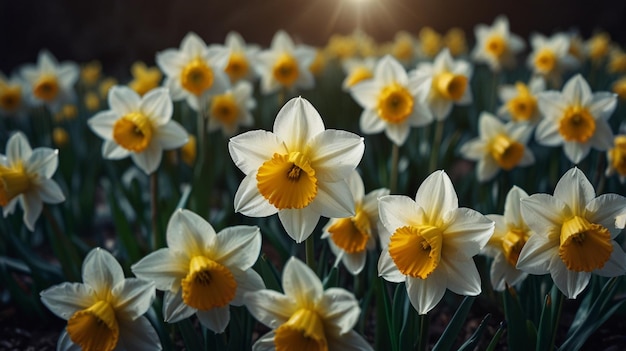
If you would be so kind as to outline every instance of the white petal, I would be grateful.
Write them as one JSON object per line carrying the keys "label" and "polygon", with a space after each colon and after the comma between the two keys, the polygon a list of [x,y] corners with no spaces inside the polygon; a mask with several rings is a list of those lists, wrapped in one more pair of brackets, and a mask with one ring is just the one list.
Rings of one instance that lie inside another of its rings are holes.
{"label": "white petal", "polygon": [[323,295],[323,287],[321,282],[313,270],[306,265],[306,264],[294,257],[291,257],[285,265],[282,278],[283,280],[282,284],[285,295],[295,300],[299,306],[305,306],[320,301]]}
{"label": "white petal", "polygon": [[50,311],[62,319],[67,320],[77,311],[90,307],[94,302],[93,292],[89,288],[89,287],[81,283],[70,283],[66,282],[61,284],[53,286],[41,292],[40,295],[42,302]]}
{"label": "white petal", "polygon": [[312,166],[316,173],[316,177],[320,180],[327,182],[333,182],[347,178],[350,174],[359,164],[363,155],[365,146],[362,137],[349,132],[337,130],[326,130],[313,138],[309,143],[309,147],[313,152],[313,156],[310,160]]}
{"label": "white petal", "polygon": [[257,130],[241,134],[230,139],[228,146],[230,155],[233,161],[242,172],[247,175],[258,170],[263,163],[271,159],[274,153],[285,154],[289,152],[285,147],[283,143],[277,135],[267,131]]}
{"label": "white petal", "polygon": [[418,206],[424,209],[426,217],[432,223],[443,217],[446,213],[458,209],[458,198],[454,188],[450,179],[445,171],[435,171],[423,181],[418,190],[415,199]]}
{"label": "white petal", "polygon": [[213,308],[209,310],[204,311],[200,310],[197,311],[196,314],[201,324],[210,330],[216,333],[223,333],[228,325],[230,318],[230,305],[225,305],[227,306]]}
{"label": "white petal", "polygon": [[460,295],[475,296],[479,295],[481,292],[481,284],[480,275],[473,260],[472,259],[464,260],[458,260],[448,257],[445,261],[445,268],[447,276],[447,288],[453,292]]}
{"label": "white petal", "polygon": [[162,350],[162,348],[159,337],[154,328],[146,317],[143,316],[133,321],[118,319],[120,329],[119,342],[118,346],[126,350],[138,350],[136,351],[145,350]]}
{"label": "white petal", "polygon": [[[507,194],[505,202],[504,216],[507,222],[514,225],[516,227],[520,228],[525,226],[525,222],[523,220],[521,212],[521,199],[529,197],[529,195],[522,189],[517,186],[513,186]],[[497,228],[497,222],[496,225]]]}
{"label": "white petal", "polygon": [[119,283],[112,289],[111,294],[114,298],[115,305],[113,306],[117,315],[122,316],[133,321],[147,312],[156,296],[154,283],[136,278],[128,278]]}
{"label": "white petal", "polygon": [[279,218],[284,228],[290,237],[296,241],[296,243],[301,243],[309,237],[315,228],[319,220],[320,216],[319,212],[312,208],[312,205],[301,209],[283,209],[278,212]]}
{"label": "white petal", "polygon": [[426,105],[416,101],[415,102],[412,113],[407,117],[406,124],[413,127],[419,127],[424,126],[432,122],[434,118],[431,112]]}
{"label": "white petal", "polygon": [[606,92],[598,92],[593,95],[592,100],[588,108],[591,115],[598,119],[605,120],[609,119],[615,110],[617,106],[617,97],[614,93]]}
{"label": "white petal", "polygon": [[373,349],[369,343],[360,335],[356,331],[351,330],[346,333],[341,335],[335,336],[329,336],[330,340],[329,341],[330,346],[329,350],[354,351],[369,351]]}
{"label": "white petal", "polygon": [[167,77],[162,85],[168,89],[171,97],[173,101],[178,101],[185,100],[190,94],[182,87],[181,83],[180,78],[171,77]]}
{"label": "white petal", "polygon": [[393,83],[397,83],[401,85],[407,85],[408,81],[408,76],[406,71],[398,61],[390,55],[386,55],[380,60],[375,69],[374,75],[376,80],[380,82],[385,86]]}
{"label": "white petal", "polygon": [[241,213],[250,217],[265,217],[270,216],[278,212],[277,208],[270,204],[268,200],[260,194],[257,186],[256,171],[254,173],[247,176],[243,179],[234,197],[234,206],[235,212]]}
{"label": "white petal", "polygon": [[454,210],[446,220],[446,222],[451,224],[445,229],[443,236],[443,250],[442,254],[447,257],[470,258],[478,254],[493,234],[495,223],[488,218],[476,211],[468,208],[461,208]]}
{"label": "white petal", "polygon": [[324,321],[325,327],[333,334],[344,334],[350,331],[355,325],[360,315],[360,309],[357,300],[353,294],[342,288],[330,288],[323,292],[323,296],[318,306],[321,316]]}
{"label": "white petal", "polygon": [[419,221],[423,215],[423,210],[412,200],[409,197],[401,195],[389,195],[379,198],[379,213],[381,221],[388,231],[391,233],[395,232],[398,228],[412,224],[419,225]]}
{"label": "white petal", "polygon": [[453,105],[452,101],[450,100],[439,98],[433,98],[429,103],[429,107],[436,121],[440,121],[445,119],[450,113],[452,109]]}
{"label": "white petal", "polygon": [[583,106],[587,105],[591,100],[592,96],[591,89],[589,85],[581,75],[577,73],[577,75],[568,80],[564,85],[563,90],[563,96],[568,99],[573,103],[577,103]]}
{"label": "white petal", "polygon": [[6,152],[6,156],[10,164],[13,164],[19,161],[23,161],[29,159],[32,153],[32,149],[25,135],[21,132],[16,132],[11,136],[7,142]]}
{"label": "white petal", "polygon": [[562,96],[560,92],[554,91],[546,91],[538,94],[537,97],[539,109],[541,110],[542,114],[551,120],[558,120],[562,116],[563,112],[567,105]]}
{"label": "white petal", "polygon": [[568,142],[566,141],[563,146],[564,152],[569,160],[573,163],[577,164],[581,161],[589,154],[590,148],[590,144],[583,144],[576,142]]}
{"label": "white petal", "polygon": [[253,293],[245,294],[244,298],[247,309],[256,320],[272,329],[277,328],[288,320],[298,307],[294,300],[289,297],[272,290],[260,290]]}
{"label": "white petal", "polygon": [[485,142],[479,139],[480,138],[476,138],[470,140],[461,146],[460,152],[464,158],[475,161],[481,160],[485,155]]}
{"label": "white petal", "polygon": [[148,175],[149,175],[155,172],[159,166],[162,158],[163,151],[160,145],[156,142],[152,142],[145,150],[140,153],[131,153],[131,157],[134,163]]}
{"label": "white petal", "polygon": [[85,284],[94,289],[95,292],[100,294],[107,293],[124,280],[124,274],[121,266],[112,254],[105,250],[100,248],[96,248],[91,250],[84,260],[82,267],[82,279]]}
{"label": "white petal", "polygon": [[592,147],[599,150],[604,151],[611,149],[613,145],[614,136],[611,128],[607,121],[598,119],[596,122],[596,129],[590,140],[588,142]]}
{"label": "white petal", "polygon": [[68,333],[67,332],[65,328],[61,333],[61,334],[58,340],[56,348],[57,351],[80,351],[83,349],[78,345],[73,343]]}
{"label": "white petal", "polygon": [[377,107],[378,101],[378,97],[383,87],[379,82],[372,80],[365,80],[353,86],[350,90],[351,95],[356,102],[362,107],[367,110],[373,110]]}
{"label": "white petal", "polygon": [[379,117],[375,110],[369,109],[365,109],[361,114],[359,121],[359,126],[361,131],[366,134],[375,134],[383,131],[387,125],[387,124],[383,119]]}
{"label": "white petal", "polygon": [[166,124],[171,119],[173,112],[173,105],[172,100],[170,97],[168,89],[164,88],[157,88],[150,91],[141,98],[139,109],[145,116],[147,116],[158,126]]}
{"label": "white petal", "polygon": [[626,274],[626,254],[619,244],[614,241],[612,241],[613,250],[608,260],[602,268],[594,270],[593,273],[606,277],[615,277],[620,276]]}
{"label": "white petal", "polygon": [[43,179],[39,181],[38,190],[39,196],[43,202],[53,204],[57,204],[62,202],[66,199],[61,189],[55,181],[51,179]]}
{"label": "white petal", "polygon": [[159,127],[156,132],[156,138],[158,139],[159,145],[162,149],[167,150],[178,148],[184,146],[188,141],[188,132],[177,122],[173,120],[169,120],[166,124]]}
{"label": "white petal", "polygon": [[73,89],[75,84],[78,80],[80,74],[80,70],[77,64],[70,62],[64,62],[59,65],[57,69],[57,75],[58,79],[62,86],[66,89]]}
{"label": "white petal", "polygon": [[407,123],[401,124],[394,124],[386,123],[385,134],[395,145],[402,146],[408,138],[410,131],[410,127]]}
{"label": "white petal", "polygon": [[353,197],[347,184],[344,180],[331,183],[318,182],[318,191],[316,197],[310,205],[311,211],[319,214],[322,216],[330,218],[343,218],[355,215],[355,203]]}
{"label": "white petal", "polygon": [[176,253],[181,253],[186,254],[189,258],[194,253],[202,252],[215,242],[216,238],[216,234],[212,226],[205,220],[194,212],[183,209],[177,209],[169,220],[167,230],[167,243],[169,248]]}
{"label": "white petal", "polygon": [[255,271],[253,269],[249,269],[245,271],[240,271],[235,269],[231,271],[237,283],[237,287],[235,296],[230,302],[231,305],[238,306],[244,305],[246,301],[244,297],[246,293],[253,293],[265,289],[265,285],[263,280],[259,274]]}
{"label": "white petal", "polygon": [[309,140],[314,136],[324,131],[325,129],[322,119],[318,112],[309,101],[300,97],[292,99],[285,104],[277,114],[274,124],[273,131],[280,139],[284,141],[289,151],[303,151]]}
{"label": "white petal", "polygon": [[113,127],[115,123],[120,117],[120,115],[114,111],[110,110],[106,110],[98,113],[94,116],[88,120],[88,124],[92,131],[100,137],[106,140],[112,139],[113,133]]}
{"label": "white petal", "polygon": [[175,49],[168,49],[161,52],[157,53],[156,58],[156,62],[160,69],[169,77],[175,77],[179,75],[187,62],[185,55],[181,53]]}
{"label": "white petal", "polygon": [[564,142],[563,136],[559,133],[558,124],[553,121],[546,119],[540,121],[536,128],[535,133],[535,138],[538,143],[542,145],[549,146],[555,146],[563,144]]}
{"label": "white petal", "polygon": [[34,150],[24,166],[25,166],[27,173],[32,174],[37,174],[45,178],[51,178],[56,170],[58,166],[58,150],[55,150],[48,148],[41,147]]}
{"label": "white petal", "polygon": [[517,269],[521,270],[530,274],[540,275],[548,273],[550,262],[555,255],[558,257],[558,241],[549,240],[539,235],[532,235],[525,244],[520,253],[517,264]]}
{"label": "white petal", "polygon": [[109,106],[111,110],[116,112],[118,115],[123,116],[130,113],[139,111],[139,107],[141,102],[141,98],[136,92],[129,88],[125,86],[114,86],[109,90],[108,99]]}
{"label": "white petal", "polygon": [[27,192],[18,197],[20,203],[23,209],[23,220],[27,228],[33,232],[35,223],[42,211],[43,207],[42,201],[39,196],[37,192]]}
{"label": "white petal", "polygon": [[274,331],[271,331],[266,334],[262,336],[253,344],[252,349],[254,351],[275,351],[275,345],[274,341],[275,333]]}
{"label": "white petal", "polygon": [[179,281],[187,275],[189,267],[188,259],[176,259],[185,257],[181,254],[176,254],[169,248],[162,248],[149,254],[136,263],[131,266],[132,272],[139,278],[154,282],[157,290],[177,290],[179,287],[174,284],[179,283]]}
{"label": "white petal", "polygon": [[362,271],[364,267],[366,262],[367,253],[366,251],[362,251],[357,253],[345,253],[342,258],[342,261],[347,270],[353,275],[358,275]]}
{"label": "white petal", "polygon": [[567,298],[574,299],[585,289],[589,282],[592,273],[584,272],[569,271],[558,255],[553,257],[550,263],[550,274],[555,284]]}
{"label": "white petal", "polygon": [[122,147],[112,140],[105,140],[102,146],[102,156],[106,159],[122,159],[128,157],[131,153],[131,151],[126,149]]}
{"label": "white petal", "polygon": [[400,272],[395,264],[393,260],[390,256],[388,250],[383,250],[379,258],[378,265],[378,275],[389,282],[398,283],[404,282],[408,278]]}
{"label": "white petal", "polygon": [[226,228],[217,234],[214,247],[214,255],[213,260],[230,268],[235,268],[244,271],[252,267],[257,260],[261,249],[261,234],[259,228],[255,226],[246,226],[240,225]]}
{"label": "white petal", "polygon": [[595,198],[595,191],[592,185],[581,170],[575,167],[568,171],[561,177],[556,186],[554,192],[554,196],[568,205],[573,215],[582,215],[586,205]]}
{"label": "white petal", "polygon": [[175,323],[187,318],[194,314],[197,310],[185,304],[182,298],[182,289],[180,289],[175,293],[166,290],[164,295],[163,314],[165,322],[170,323]]}
{"label": "white petal", "polygon": [[614,194],[604,194],[592,200],[586,205],[585,212],[586,212],[585,217],[589,219],[592,223],[596,223],[601,225],[608,229],[611,233],[611,237],[614,238],[621,232],[621,228],[617,228],[615,225],[616,218],[626,212],[626,198],[620,195]]}
{"label": "white petal", "polygon": [[435,269],[427,279],[413,278],[407,276],[406,283],[407,293],[412,305],[420,315],[426,314],[436,306],[442,298],[445,292],[448,280],[444,269]]}
{"label": "white petal", "polygon": [[545,238],[550,233],[556,230],[560,233],[560,227],[562,224],[562,217],[568,217],[571,213],[567,206],[564,202],[557,198],[547,194],[534,194],[527,198],[521,199],[521,212],[525,222],[533,231]]}
{"label": "white petal", "polygon": [[501,170],[498,164],[489,156],[482,159],[477,163],[476,170],[477,180],[480,182],[485,182],[491,180]]}
{"label": "white petal", "polygon": [[180,47],[182,52],[186,54],[189,57],[194,57],[203,55],[207,48],[206,44],[197,34],[193,32],[188,32],[185,36],[182,41]]}

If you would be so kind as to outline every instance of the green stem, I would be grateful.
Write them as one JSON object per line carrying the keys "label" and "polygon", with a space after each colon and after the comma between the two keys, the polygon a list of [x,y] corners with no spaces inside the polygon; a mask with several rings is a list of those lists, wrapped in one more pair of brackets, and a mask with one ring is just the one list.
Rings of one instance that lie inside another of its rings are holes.
{"label": "green stem", "polygon": [[314,237],[312,234],[305,240],[306,260],[306,264],[314,271],[316,271],[315,255],[314,244]]}
{"label": "green stem", "polygon": [[43,209],[43,213],[50,225],[53,233],[57,242],[61,244],[62,249],[66,255],[60,260],[65,263],[62,268],[66,277],[71,281],[80,281],[80,275],[78,269],[81,265],[81,261],[75,246],[62,230],[56,219],[49,209],[47,205],[44,204]]}
{"label": "green stem", "polygon": [[429,320],[427,314],[422,314],[424,315],[419,315],[419,338],[416,351],[423,351],[427,350],[428,343],[429,339]]}
{"label": "green stem", "polygon": [[434,172],[437,169],[440,146],[442,140],[443,134],[444,120],[440,120],[436,122],[435,131],[430,157],[429,174]]}
{"label": "green stem", "polygon": [[152,245],[153,251],[164,245],[164,241],[162,237],[158,228],[158,224],[157,220],[158,216],[158,176],[155,170],[150,176],[150,184],[151,206],[151,215],[152,237]]}
{"label": "green stem", "polygon": [[554,318],[553,319],[553,324],[552,337],[550,345],[554,346],[556,341],[556,337],[560,321],[560,319],[563,307],[564,296],[562,292],[558,289],[556,289],[556,302],[555,306],[556,310],[556,313],[553,313]]}
{"label": "green stem", "polygon": [[391,162],[391,168],[389,184],[390,193],[392,194],[396,192],[397,186],[398,171],[399,151],[399,147],[397,144],[393,143],[392,149]]}
{"label": "green stem", "polygon": [[494,112],[495,112],[496,102],[496,98],[498,90],[499,76],[499,72],[493,72],[492,75],[492,87],[490,97],[489,111]]}

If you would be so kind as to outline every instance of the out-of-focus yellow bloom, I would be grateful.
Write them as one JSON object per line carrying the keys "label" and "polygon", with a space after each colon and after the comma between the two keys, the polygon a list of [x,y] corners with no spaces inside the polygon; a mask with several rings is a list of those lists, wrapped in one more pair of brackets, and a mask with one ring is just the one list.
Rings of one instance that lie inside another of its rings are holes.
{"label": "out-of-focus yellow bloom", "polygon": [[443,46],[443,41],[441,35],[434,30],[430,27],[425,27],[420,30],[419,35],[420,53],[424,56],[428,58],[432,58],[437,55]]}
{"label": "out-of-focus yellow bloom", "polygon": [[406,66],[412,63],[416,53],[415,40],[411,34],[404,31],[400,31],[395,35],[394,40],[391,46],[390,54]]}
{"label": "out-of-focus yellow bloom", "polygon": [[309,69],[314,76],[320,76],[323,72],[326,66],[326,60],[327,62],[326,54],[323,50],[319,49],[317,49],[315,57],[312,63],[310,64]]}
{"label": "out-of-focus yellow bloom", "polygon": [[52,137],[54,144],[60,147],[66,146],[69,140],[69,136],[67,132],[64,128],[60,127],[55,127],[52,132]]}
{"label": "out-of-focus yellow bloom", "polygon": [[88,86],[94,86],[98,81],[100,79],[102,67],[100,61],[95,60],[85,64],[81,68],[80,77],[80,81],[83,85]]}
{"label": "out-of-focus yellow bloom", "polygon": [[190,166],[194,165],[197,155],[197,141],[195,136],[190,134],[188,137],[188,142],[180,148],[180,152],[181,158],[183,162]]}
{"label": "out-of-focus yellow bloom", "polygon": [[374,74],[374,68],[376,64],[376,60],[371,57],[370,58],[360,59],[351,59],[344,62],[343,65],[344,70],[346,73],[346,77],[343,82],[342,85],[343,90],[348,91],[352,87],[357,84],[368,79],[373,78]]}
{"label": "out-of-focus yellow bloom", "polygon": [[619,179],[622,184],[626,181],[626,135],[616,135],[614,139],[614,148],[607,150],[607,155],[608,165],[605,173],[607,177],[616,174],[619,176]]}
{"label": "out-of-focus yellow bloom", "polygon": [[97,93],[93,92],[87,92],[84,96],[84,104],[86,108],[90,111],[95,111],[99,109],[100,107],[100,99]]}
{"label": "out-of-focus yellow bloom", "polygon": [[343,60],[356,56],[358,47],[357,42],[354,37],[350,36],[345,36],[336,34],[331,36],[327,45],[326,49],[329,54],[333,57]]}
{"label": "out-of-focus yellow bloom", "polygon": [[595,34],[590,38],[586,44],[588,55],[593,62],[599,62],[603,60],[609,53],[611,43],[611,39],[609,35],[605,32],[601,32]]}
{"label": "out-of-focus yellow bloom", "polygon": [[23,114],[26,106],[25,105],[23,97],[23,90],[18,77],[14,76],[8,79],[0,72],[0,116],[7,115],[19,115]]}
{"label": "out-of-focus yellow bloom", "polygon": [[449,50],[451,55],[454,57],[467,53],[467,46],[466,39],[464,31],[460,28],[455,27],[448,30],[443,39],[445,45]]}
{"label": "out-of-focus yellow bloom", "polygon": [[112,77],[108,77],[103,80],[102,81],[99,86],[99,91],[101,98],[105,99],[108,95],[109,90],[115,85],[117,85],[117,81],[116,79]]}
{"label": "out-of-focus yellow bloom", "polygon": [[626,73],[626,54],[621,48],[616,48],[610,52],[609,57],[609,61],[607,65],[607,71],[614,74],[616,73],[621,74]]}
{"label": "out-of-focus yellow bloom", "polygon": [[55,122],[59,123],[65,120],[71,120],[76,118],[78,114],[78,110],[76,106],[72,104],[66,104],[62,106],[62,107],[58,112],[54,114],[54,118]]}
{"label": "out-of-focus yellow bloom", "polygon": [[626,76],[619,79],[613,83],[612,87],[612,91],[616,94],[617,94],[620,100],[626,100]]}
{"label": "out-of-focus yellow bloom", "polygon": [[569,34],[570,45],[569,46],[568,53],[581,63],[585,61],[587,57],[587,54],[585,49],[585,45],[581,37],[577,33]]}
{"label": "out-of-focus yellow bloom", "polygon": [[131,73],[134,79],[129,83],[129,87],[142,96],[149,91],[159,86],[162,76],[162,74],[158,67],[148,67],[144,62],[138,61],[131,66]]}

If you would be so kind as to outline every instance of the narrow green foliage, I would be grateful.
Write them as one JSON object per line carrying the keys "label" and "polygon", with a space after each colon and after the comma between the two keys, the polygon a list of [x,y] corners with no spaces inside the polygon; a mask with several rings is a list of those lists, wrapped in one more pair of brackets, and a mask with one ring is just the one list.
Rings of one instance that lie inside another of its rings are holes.
{"label": "narrow green foliage", "polygon": [[451,350],[453,345],[463,326],[476,297],[466,296],[458,308],[434,347],[432,351],[444,351]]}

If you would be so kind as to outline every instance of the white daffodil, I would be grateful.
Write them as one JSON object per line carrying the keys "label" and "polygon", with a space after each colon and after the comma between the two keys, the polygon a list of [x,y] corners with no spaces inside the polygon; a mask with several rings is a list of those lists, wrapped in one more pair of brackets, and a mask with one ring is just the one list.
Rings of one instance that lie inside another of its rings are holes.
{"label": "white daffodil", "polygon": [[298,243],[304,241],[313,231],[321,216],[332,218],[341,218],[354,216],[354,202],[346,180],[359,163],[364,151],[363,138],[349,132],[337,130],[326,130],[321,117],[312,105],[305,99],[298,97],[287,102],[279,112],[274,123],[273,132],[259,130],[247,132],[230,139],[229,150],[232,159],[239,169],[246,175],[235,194],[234,204],[236,212],[252,217],[265,217],[278,213],[279,218],[287,233]]}
{"label": "white daffodil", "polygon": [[316,56],[316,52],[313,48],[302,45],[295,45],[289,35],[280,29],[274,36],[272,40],[270,49],[265,50],[258,54],[257,70],[261,77],[261,93],[268,94],[275,92],[282,88],[288,91],[293,91],[296,89],[309,89],[313,87],[315,82],[312,74],[309,69]]}
{"label": "white daffodil", "polygon": [[68,321],[65,331],[60,335],[56,350],[110,351],[115,349],[132,350],[162,350],[159,337],[144,314],[148,311],[155,297],[154,283],[135,278],[125,278],[122,267],[110,253],[100,248],[95,248],[88,254],[83,263],[82,270],[83,283],[62,283],[41,292],[41,299],[44,305],[57,316]]}
{"label": "white daffodil", "polygon": [[424,101],[418,98],[418,85],[416,81],[410,79],[402,65],[391,56],[387,55],[380,60],[376,65],[373,78],[353,86],[350,91],[352,96],[364,109],[360,118],[360,130],[366,134],[372,134],[384,131],[388,138],[395,144],[399,146],[403,145],[409,135],[410,127],[417,127],[425,125],[431,122],[433,118]]}
{"label": "white daffodil", "polygon": [[509,23],[507,17],[500,15],[494,21],[493,25],[490,27],[484,24],[477,25],[474,30],[476,41],[476,45],[472,53],[473,59],[477,62],[488,64],[492,71],[498,72],[503,68],[512,68],[516,63],[515,55],[524,50],[525,44],[523,40],[518,36],[510,32],[509,27]]}
{"label": "white daffodil", "polygon": [[33,231],[35,222],[41,213],[44,202],[54,204],[64,202],[65,198],[57,183],[51,179],[58,166],[58,150],[42,147],[32,149],[26,137],[19,131],[9,138],[6,148],[6,155],[0,154],[0,204],[3,208],[3,216],[6,217],[14,212],[17,202],[19,202],[23,210],[23,222],[29,230]]}
{"label": "white daffodil", "polygon": [[324,228],[322,238],[327,238],[332,252],[337,258],[337,263],[341,260],[351,274],[356,275],[361,272],[365,264],[367,254],[367,250],[373,250],[376,246],[376,240],[378,236],[378,198],[389,194],[389,189],[378,189],[371,192],[366,195],[364,191],[364,185],[360,175],[357,171],[353,171],[347,181],[351,191],[355,204],[355,215],[347,218],[334,218],[329,221]]}
{"label": "white daffodil", "polygon": [[173,105],[168,90],[164,88],[153,89],[142,97],[128,87],[116,86],[109,90],[108,96],[109,110],[98,113],[88,121],[90,128],[99,136],[105,140],[102,149],[103,158],[112,159],[120,159],[131,156],[135,164],[147,174],[155,172],[161,161],[163,150],[175,149],[184,145],[188,139],[188,134],[178,122],[171,120],[173,112]]}
{"label": "white daffodil", "polygon": [[614,146],[607,151],[607,160],[608,164],[605,173],[607,177],[617,174],[621,183],[624,184],[626,181],[626,135],[622,135],[615,136],[614,141]]}
{"label": "white daffodil", "polygon": [[592,93],[588,84],[582,76],[578,74],[567,81],[563,88],[562,92],[554,91],[541,92],[538,96],[539,109],[545,118],[538,124],[535,133],[535,138],[540,145],[555,146],[563,145],[564,151],[569,160],[574,163],[578,163],[586,157],[592,147],[605,152],[612,146],[613,136],[608,120],[617,106],[617,95],[607,92],[600,92]]}
{"label": "white daffodil", "polygon": [[572,56],[569,52],[570,38],[565,33],[558,33],[548,38],[540,34],[533,33],[530,40],[533,50],[527,60],[528,66],[532,69],[534,73],[543,77],[554,87],[560,86],[564,71],[575,68],[578,63],[577,59]]}
{"label": "white daffodil", "polygon": [[9,79],[0,71],[0,116],[10,116],[25,117],[27,111],[24,94],[23,83],[21,79],[15,74]]}
{"label": "white daffodil", "polygon": [[346,59],[342,64],[343,69],[346,74],[346,76],[342,83],[342,89],[345,91],[349,91],[352,87],[361,82],[370,79],[374,77],[374,71],[376,63],[376,59],[372,57],[369,57],[361,59],[354,58]]}
{"label": "white daffodil", "polygon": [[539,93],[545,91],[546,87],[544,79],[538,76],[534,76],[527,85],[521,82],[516,82],[515,85],[504,85],[498,88],[498,95],[503,105],[498,110],[498,117],[518,123],[527,123],[535,127],[539,123],[541,116],[537,101]]}
{"label": "white daffodil", "polygon": [[473,209],[458,207],[458,198],[448,175],[443,171],[436,171],[427,178],[418,189],[415,201],[406,196],[398,195],[390,195],[379,198],[380,219],[386,230],[379,233],[390,233],[390,237],[382,239],[383,249],[378,264],[378,274],[388,281],[398,283],[405,282],[410,301],[419,314],[425,314],[437,305],[447,289],[461,295],[477,296],[481,291],[480,276],[472,257],[478,254],[492,236],[495,223]]}
{"label": "white daffodil", "polygon": [[594,188],[579,168],[573,168],[564,174],[556,185],[553,196],[546,194],[536,194],[521,200],[521,210],[524,221],[535,234],[530,237],[519,255],[517,268],[531,274],[541,275],[549,273],[558,289],[570,299],[576,298],[586,287],[592,273],[609,278],[626,274],[626,254],[614,239],[622,230],[616,227],[621,221],[619,216],[625,214],[626,198],[616,194],[605,194],[597,197]]}
{"label": "white daffodil", "polygon": [[425,62],[419,63],[415,71],[409,72],[409,76],[416,81],[420,95],[426,102],[435,119],[439,121],[443,120],[450,114],[453,104],[462,105],[466,105],[472,103],[472,95],[469,83],[472,73],[472,67],[467,61],[461,60],[455,61],[450,54],[449,50],[446,48],[437,55],[433,63]]}
{"label": "white daffodil", "polygon": [[209,111],[208,116],[209,120],[207,125],[208,131],[213,131],[221,128],[224,135],[231,136],[237,132],[239,126],[251,126],[255,123],[250,110],[256,107],[256,102],[252,95],[253,89],[251,83],[244,81],[239,81],[233,88],[226,91],[225,93],[212,96],[210,100]]}
{"label": "white daffodil", "polygon": [[26,88],[26,96],[29,106],[36,107],[45,105],[54,113],[58,112],[64,104],[74,102],[76,98],[74,86],[79,77],[80,71],[79,66],[73,62],[66,62],[58,63],[52,54],[45,50],[39,53],[38,60],[36,65],[30,64],[25,65],[21,68],[20,73]]}
{"label": "white daffodil", "polygon": [[528,274],[516,268],[517,262],[521,251],[528,239],[533,233],[528,226],[521,215],[520,204],[520,200],[529,197],[525,191],[515,185],[507,194],[505,202],[504,215],[491,214],[486,216],[496,223],[493,235],[488,242],[483,251],[488,256],[493,258],[490,273],[490,279],[494,290],[499,291],[504,291],[506,285],[513,286],[523,281]]}
{"label": "white daffodil", "polygon": [[312,270],[299,260],[292,257],[285,265],[282,278],[283,294],[273,290],[263,290],[245,294],[245,303],[252,316],[273,330],[256,341],[251,350],[255,351],[286,350],[331,350],[354,351],[372,350],[371,346],[358,334],[352,330],[358,320],[360,313],[358,303],[353,294],[341,288],[331,288],[324,290],[321,281]]}
{"label": "white daffodil", "polygon": [[212,47],[216,48],[216,62],[219,67],[223,67],[231,82],[233,84],[241,80],[253,81],[256,77],[255,64],[256,66],[256,56],[260,50],[257,46],[247,45],[241,35],[236,32],[232,31],[227,34],[225,41],[225,45],[213,45]]}
{"label": "white daffodil", "polygon": [[512,122],[504,124],[497,118],[488,112],[482,112],[479,119],[479,137],[471,140],[466,143],[461,147],[460,152],[464,157],[471,160],[478,161],[476,169],[477,179],[481,182],[485,182],[493,178],[501,169],[509,171],[517,167],[523,167],[535,163],[534,153],[526,145],[532,133],[532,128]]}
{"label": "white daffodil", "polygon": [[174,323],[189,317],[195,313],[202,325],[217,333],[224,332],[230,320],[230,305],[239,306],[243,304],[244,293],[265,288],[262,278],[251,268],[258,258],[261,247],[261,234],[257,226],[238,226],[230,227],[216,233],[212,226],[201,217],[190,211],[180,209],[172,215],[167,228],[167,248],[160,249],[148,255],[132,266],[132,271],[137,277],[155,282],[157,289],[165,291],[163,313],[166,322]]}
{"label": "white daffodil", "polygon": [[189,106],[196,111],[200,111],[201,107],[205,104],[208,96],[224,92],[229,86],[229,80],[221,67],[217,67],[218,50],[214,48],[209,49],[203,40],[192,31],[183,38],[179,49],[168,49],[156,54],[156,62],[159,67],[166,75],[164,86],[168,88],[173,101],[186,100]]}

